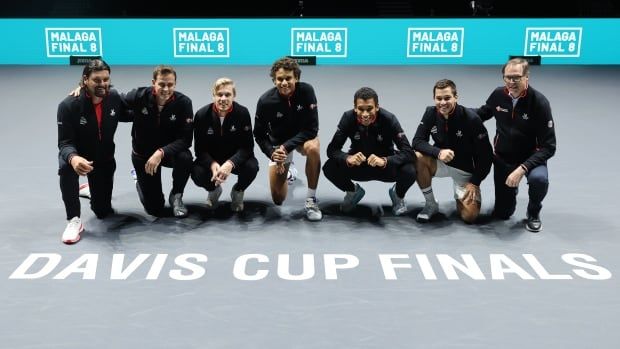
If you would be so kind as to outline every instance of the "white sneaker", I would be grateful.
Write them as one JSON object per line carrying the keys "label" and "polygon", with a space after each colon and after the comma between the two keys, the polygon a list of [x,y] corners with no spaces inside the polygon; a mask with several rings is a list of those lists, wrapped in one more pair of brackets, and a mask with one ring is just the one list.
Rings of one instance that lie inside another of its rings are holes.
{"label": "white sneaker", "polygon": [[305,204],[306,218],[311,221],[320,221],[322,218],[322,213],[319,208],[318,203],[316,198],[312,197],[313,198],[307,198]]}
{"label": "white sneaker", "polygon": [[423,209],[419,214],[418,212],[417,218],[416,218],[418,222],[427,222],[439,211],[438,207],[438,203],[434,201],[433,202],[429,202],[427,201],[424,208]]}
{"label": "white sneaker", "polygon": [[88,183],[84,183],[79,186],[79,196],[81,197],[90,199],[91,197],[89,186],[89,184]]}
{"label": "white sneaker", "polygon": [[218,205],[218,200],[222,193],[222,189],[221,185],[219,185],[212,191],[208,191],[208,196],[206,201],[206,205],[208,209],[215,209]]}
{"label": "white sneaker", "polygon": [[297,178],[297,176],[298,172],[293,163],[291,163],[287,174],[287,179],[288,185],[292,185],[295,181]]}
{"label": "white sneaker", "polygon": [[75,216],[68,223],[62,235],[62,242],[66,244],[73,244],[79,241],[81,237],[80,234],[84,229],[80,217]]}
{"label": "white sneaker", "polygon": [[231,191],[231,210],[234,212],[239,212],[243,211],[244,207],[243,199],[244,195],[244,191],[238,191],[233,188]]}

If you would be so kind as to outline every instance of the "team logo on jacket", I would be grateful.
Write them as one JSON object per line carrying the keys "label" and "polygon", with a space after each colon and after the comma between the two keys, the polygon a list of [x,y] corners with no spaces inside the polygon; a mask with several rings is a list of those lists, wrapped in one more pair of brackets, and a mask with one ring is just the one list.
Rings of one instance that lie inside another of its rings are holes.
{"label": "team logo on jacket", "polygon": [[478,138],[481,139],[485,138],[487,135],[487,133],[482,133],[478,135]]}
{"label": "team logo on jacket", "polygon": [[377,137],[377,141],[380,142],[384,141],[383,140],[383,138],[381,134],[380,133]]}
{"label": "team logo on jacket", "polygon": [[359,132],[356,132],[353,137],[355,140],[360,140],[361,137]]}
{"label": "team logo on jacket", "polygon": [[235,126],[233,124],[230,129],[230,132],[235,132],[236,130]]}
{"label": "team logo on jacket", "polygon": [[497,106],[496,109],[498,112],[508,112],[508,109],[501,108],[500,106]]}
{"label": "team logo on jacket", "polygon": [[529,120],[529,118],[527,114],[528,113],[524,113],[522,116],[523,119],[525,120]]}
{"label": "team logo on jacket", "polygon": [[142,114],[144,115],[148,115],[148,109],[145,107],[143,107],[141,111]]}
{"label": "team logo on jacket", "polygon": [[283,115],[282,113],[278,111],[276,114],[276,118],[280,118],[284,116]]}
{"label": "team logo on jacket", "polygon": [[116,114],[115,110],[113,109],[111,109],[110,114],[110,116],[114,117]]}
{"label": "team logo on jacket", "polygon": [[87,123],[87,121],[85,117],[83,116],[81,116],[79,121],[80,125],[86,125]]}
{"label": "team logo on jacket", "polygon": [[207,129],[207,134],[209,135],[213,135],[214,133],[214,131],[210,126],[208,130]]}
{"label": "team logo on jacket", "polygon": [[434,126],[432,127],[430,132],[433,134],[437,134],[438,131],[437,126]]}
{"label": "team logo on jacket", "polygon": [[297,111],[299,111],[303,110],[303,106],[301,105],[297,105]]}
{"label": "team logo on jacket", "polygon": [[250,127],[251,126],[247,125],[244,127],[244,131],[250,131]]}
{"label": "team logo on jacket", "polygon": [[310,106],[309,106],[311,110],[313,110],[317,108],[317,104],[310,104]]}
{"label": "team logo on jacket", "polygon": [[459,130],[456,132],[456,136],[460,138],[464,135],[463,134],[461,130]]}
{"label": "team logo on jacket", "polygon": [[176,121],[176,116],[175,114],[171,114],[170,119],[169,117],[170,121]]}

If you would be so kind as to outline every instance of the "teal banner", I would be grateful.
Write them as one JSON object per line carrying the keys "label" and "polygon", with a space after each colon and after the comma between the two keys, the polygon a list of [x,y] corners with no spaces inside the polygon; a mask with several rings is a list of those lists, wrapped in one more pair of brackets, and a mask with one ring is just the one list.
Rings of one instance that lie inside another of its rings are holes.
{"label": "teal banner", "polygon": [[448,19],[320,19],[293,18],[289,19],[0,19],[0,36],[4,41],[0,46],[0,64],[69,64],[69,56],[101,56],[111,64],[141,65],[146,64],[204,65],[209,64],[261,65],[272,63],[276,58],[287,55],[296,56],[317,56],[317,64],[336,65],[501,64],[510,56],[542,56],[542,64],[598,64],[611,65],[620,64],[620,19],[490,19],[470,18]]}

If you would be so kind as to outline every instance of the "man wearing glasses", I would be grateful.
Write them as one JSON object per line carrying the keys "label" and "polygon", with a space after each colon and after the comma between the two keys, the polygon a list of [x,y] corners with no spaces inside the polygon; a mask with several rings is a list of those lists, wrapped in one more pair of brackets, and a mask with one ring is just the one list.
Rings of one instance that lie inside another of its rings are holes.
{"label": "man wearing glasses", "polygon": [[485,121],[495,116],[496,124],[496,134],[494,138],[494,166],[495,204],[493,215],[501,219],[507,219],[515,212],[518,187],[523,177],[527,175],[529,201],[527,209],[526,229],[533,232],[539,232],[542,228],[540,214],[542,202],[548,191],[548,178],[547,161],[555,154],[556,146],[555,127],[549,102],[543,94],[529,86],[529,63],[521,58],[515,58],[508,61],[502,69],[505,86],[496,88],[491,94],[484,105],[477,110],[480,117]]}

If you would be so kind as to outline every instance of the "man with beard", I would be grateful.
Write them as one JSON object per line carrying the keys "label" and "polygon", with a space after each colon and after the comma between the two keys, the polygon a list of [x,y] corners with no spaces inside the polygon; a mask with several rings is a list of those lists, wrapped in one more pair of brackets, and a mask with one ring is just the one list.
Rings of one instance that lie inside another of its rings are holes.
{"label": "man with beard", "polygon": [[114,135],[119,121],[132,121],[121,97],[115,90],[111,90],[110,74],[111,70],[107,63],[99,59],[94,59],[84,67],[80,84],[82,92],[78,97],[68,96],[59,105],[57,113],[60,187],[68,221],[67,226],[62,235],[62,241],[67,244],[77,243],[84,228],[80,218],[81,210],[79,199],[79,176],[87,176],[91,198],[90,205],[97,218],[101,219],[114,212],[111,205],[114,173],[116,169]]}
{"label": "man with beard", "polygon": [[132,161],[137,177],[137,188],[140,199],[147,213],[160,218],[163,214],[165,199],[162,191],[161,172],[160,166],[172,168],[172,176],[173,182],[169,197],[169,201],[174,217],[187,217],[188,211],[182,200],[184,189],[191,173],[193,158],[189,149],[192,143],[193,119],[192,101],[187,96],[175,90],[177,75],[173,67],[161,65],[154,68],[151,86],[138,88],[131,91],[125,96],[126,103],[134,114],[134,121],[132,129]]}
{"label": "man with beard", "polygon": [[[458,97],[455,83],[447,79],[443,79],[436,82],[433,88],[433,98],[436,105],[427,107],[413,139],[412,143],[417,159],[416,163],[418,184],[425,198],[425,207],[417,216],[418,222],[428,222],[438,210],[438,204],[435,200],[431,184],[433,177],[449,177],[453,178],[454,197],[459,215],[464,222],[473,223],[479,215],[481,204],[480,184],[486,177],[490,170],[492,162],[492,150],[489,140],[487,131],[479,117],[474,111],[457,104]],[[429,138],[433,138],[433,144],[429,144]]]}
{"label": "man with beard", "polygon": [[317,99],[313,88],[310,84],[300,81],[301,70],[297,62],[293,59],[286,57],[277,60],[271,67],[270,76],[275,86],[267,91],[259,98],[256,111],[254,130],[254,135],[257,143],[264,154],[270,159],[269,168],[269,179],[272,199],[277,206],[281,205],[287,196],[288,188],[287,177],[289,168],[293,158],[293,151],[297,150],[301,155],[306,156],[305,171],[308,183],[308,189],[305,204],[306,218],[311,221],[318,221],[323,218],[316,197],[316,191],[321,168],[320,147],[318,136],[318,122]]}
{"label": "man with beard", "polygon": [[507,219],[515,212],[518,187],[523,177],[527,177],[529,201],[525,223],[525,229],[532,232],[538,232],[542,230],[540,215],[543,200],[547,193],[549,184],[547,162],[555,153],[556,147],[555,127],[549,102],[543,94],[529,85],[529,63],[521,58],[515,58],[508,61],[501,70],[505,86],[496,88],[491,94],[484,105],[477,110],[483,121],[494,117],[496,121],[496,134],[494,138],[495,155],[494,162],[495,202],[493,214],[500,219]]}
{"label": "man with beard", "polygon": [[256,177],[258,170],[258,162],[254,155],[254,141],[252,133],[251,117],[247,108],[235,102],[236,90],[234,82],[230,79],[224,77],[216,80],[212,89],[213,102],[199,109],[194,118],[194,150],[196,157],[191,176],[197,186],[205,188],[208,192],[207,207],[211,209],[216,207],[222,191],[222,185],[232,173],[238,176],[237,183],[231,188],[231,211],[236,212],[242,212],[244,207],[243,203],[244,191]]}
{"label": "man with beard", "polygon": [[[374,90],[368,87],[362,87],[354,93],[354,108],[344,113],[339,123],[336,131],[327,149],[328,159],[323,168],[324,175],[337,187],[346,193],[340,209],[346,213],[353,210],[365,194],[365,190],[358,184],[351,180],[363,181],[378,180],[384,182],[396,182],[388,191],[392,204],[393,215],[400,216],[408,210],[404,198],[407,191],[415,182],[416,176],[413,152],[408,140],[396,116],[383,108],[379,108],[378,95]],[[342,148],[348,137],[352,145],[347,152],[343,152]],[[395,144],[398,150],[393,149]]]}

